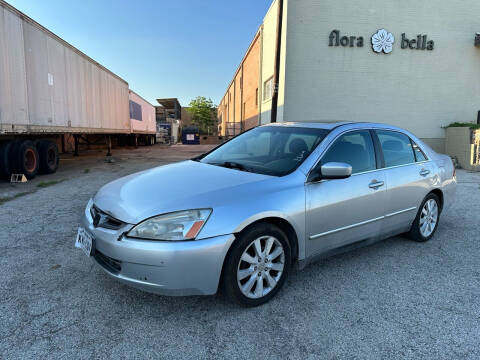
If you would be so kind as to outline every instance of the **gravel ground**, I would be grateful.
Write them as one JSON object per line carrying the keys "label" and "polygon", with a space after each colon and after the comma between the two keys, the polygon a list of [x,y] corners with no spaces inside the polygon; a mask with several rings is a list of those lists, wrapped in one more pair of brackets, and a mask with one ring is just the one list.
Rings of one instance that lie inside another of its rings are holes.
{"label": "gravel ground", "polygon": [[172,298],[144,293],[117,283],[109,278],[73,245],[76,228],[87,201],[101,185],[123,175],[161,164],[188,158],[209,148],[181,146],[167,148],[155,147],[132,150],[116,150],[113,163],[106,163],[102,154],[93,152],[79,158],[65,157],[57,174],[40,177],[27,184],[0,184],[0,278],[0,359],[72,358],[79,359],[102,358],[293,358],[358,358],[447,359],[480,358],[480,173],[458,172],[459,185],[456,203],[444,213],[435,237],[429,243],[419,244],[397,237],[372,246],[324,260],[292,274],[283,290],[269,304],[253,309],[241,308],[231,304],[222,296]]}

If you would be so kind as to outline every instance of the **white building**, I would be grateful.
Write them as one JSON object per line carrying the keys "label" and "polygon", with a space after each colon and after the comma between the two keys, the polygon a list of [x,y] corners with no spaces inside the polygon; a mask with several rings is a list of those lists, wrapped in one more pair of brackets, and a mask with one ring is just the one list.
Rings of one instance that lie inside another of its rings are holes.
{"label": "white building", "polygon": [[[258,99],[259,123],[290,121],[367,121],[393,124],[410,130],[438,151],[445,150],[445,126],[453,122],[476,122],[480,105],[480,47],[475,46],[475,36],[480,30],[480,0],[453,0],[447,1],[419,0],[367,0],[355,2],[347,0],[275,0],[259,30],[261,41]],[[278,84],[277,115],[272,117],[271,109],[276,100],[274,91],[272,97],[264,96],[276,79]]]}

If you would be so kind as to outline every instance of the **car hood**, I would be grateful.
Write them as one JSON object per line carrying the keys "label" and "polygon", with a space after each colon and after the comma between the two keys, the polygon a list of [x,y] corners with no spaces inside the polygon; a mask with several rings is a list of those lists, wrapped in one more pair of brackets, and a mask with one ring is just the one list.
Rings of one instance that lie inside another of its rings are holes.
{"label": "car hood", "polygon": [[94,197],[94,203],[98,208],[119,220],[132,224],[136,224],[145,219],[154,216],[175,211],[199,208],[213,208],[230,196],[224,196],[239,187],[269,179],[272,176],[245,172],[189,160],[173,164],[158,167],[124,177],[103,186]]}

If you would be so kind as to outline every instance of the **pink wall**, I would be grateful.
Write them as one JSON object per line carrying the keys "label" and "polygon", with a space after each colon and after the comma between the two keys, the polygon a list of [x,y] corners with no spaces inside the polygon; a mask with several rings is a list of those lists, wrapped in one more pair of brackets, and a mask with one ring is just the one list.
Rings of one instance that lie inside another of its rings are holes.
{"label": "pink wall", "polygon": [[131,128],[133,133],[156,133],[156,128],[155,109],[153,105],[152,105],[134,92],[131,89],[129,92],[129,99],[142,106],[142,122],[134,119],[130,119]]}

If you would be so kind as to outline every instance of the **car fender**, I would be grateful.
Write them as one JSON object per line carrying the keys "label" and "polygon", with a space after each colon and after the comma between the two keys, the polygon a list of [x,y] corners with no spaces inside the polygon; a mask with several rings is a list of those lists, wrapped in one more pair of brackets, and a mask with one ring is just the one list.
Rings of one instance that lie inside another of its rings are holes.
{"label": "car fender", "polygon": [[301,260],[305,255],[305,199],[304,176],[299,181],[294,181],[294,185],[286,186],[273,190],[273,184],[269,183],[270,193],[265,188],[254,194],[243,193],[242,196],[238,196],[235,202],[229,201],[214,207],[211,215],[204,227],[198,235],[198,240],[221,235],[233,234],[237,234],[250,225],[263,219],[270,218],[276,218],[284,220],[290,224],[295,231],[298,241],[298,255]]}
{"label": "car fender", "polygon": [[303,227],[296,223],[299,221],[294,219],[281,212],[273,211],[266,211],[268,212],[263,212],[250,217],[251,218],[246,219],[241,223],[238,226],[233,233],[238,233],[242,231],[249,226],[257,222],[267,219],[279,219],[283,220],[289,224],[293,229],[296,235],[296,239],[299,253],[298,255],[300,260],[304,258],[305,252],[305,234],[304,225]]}

